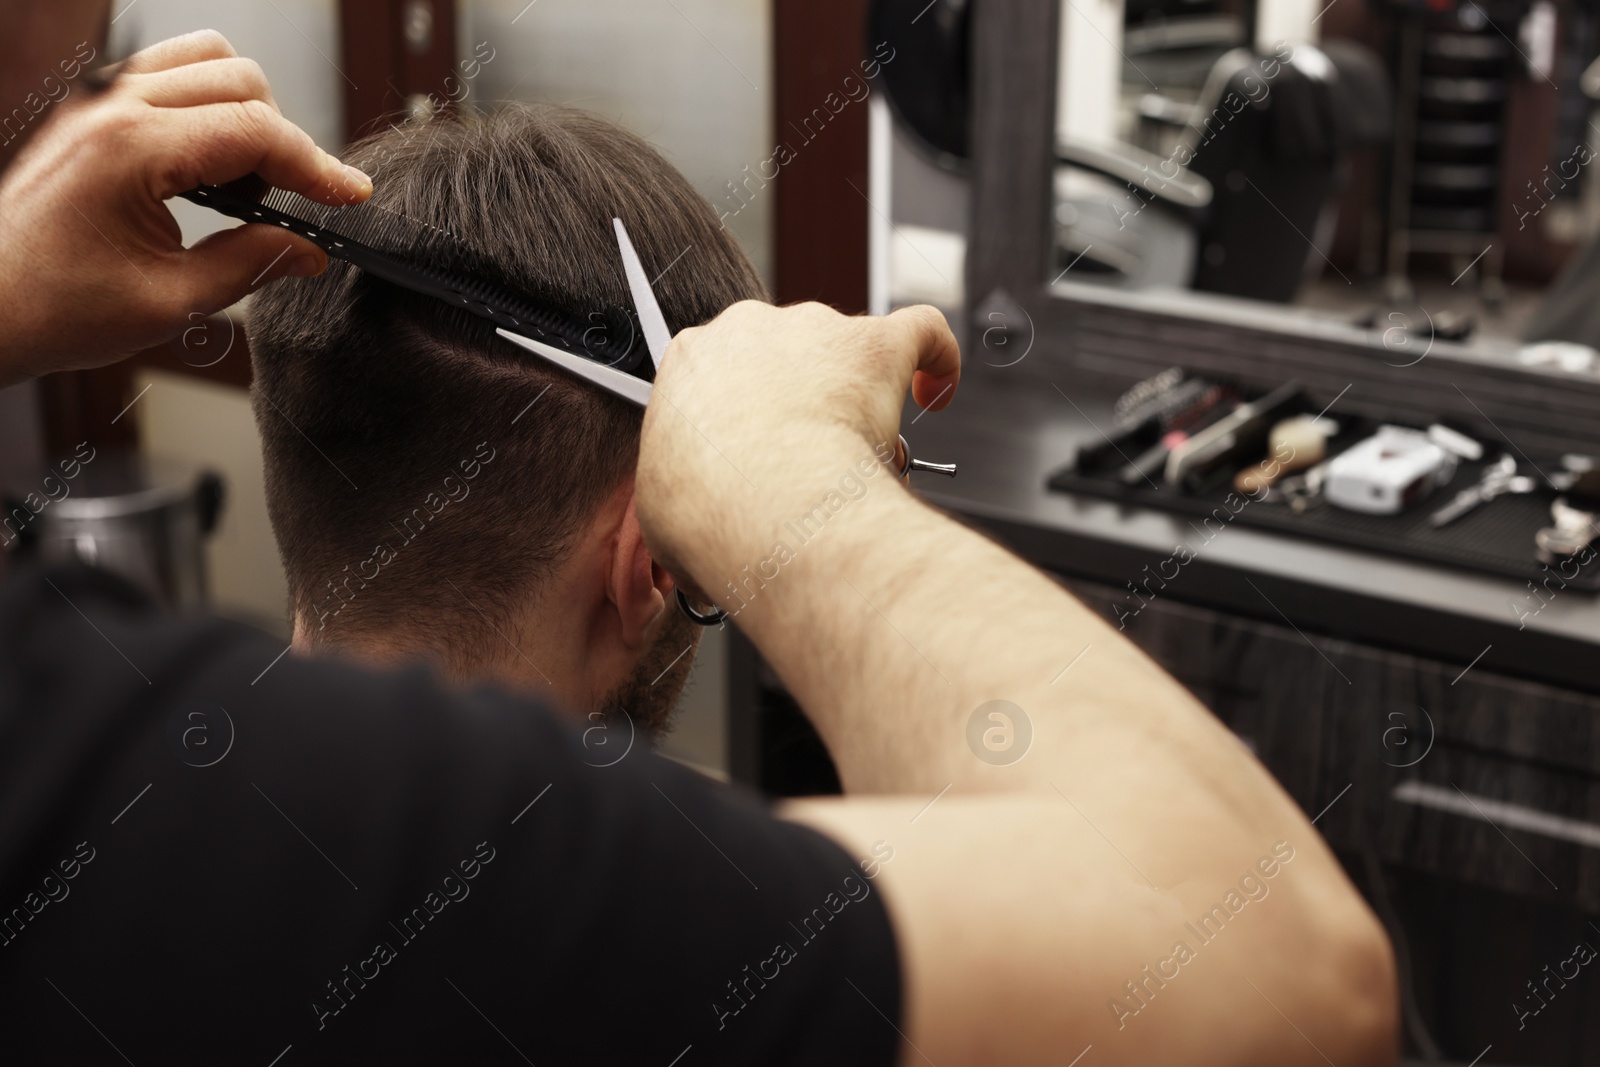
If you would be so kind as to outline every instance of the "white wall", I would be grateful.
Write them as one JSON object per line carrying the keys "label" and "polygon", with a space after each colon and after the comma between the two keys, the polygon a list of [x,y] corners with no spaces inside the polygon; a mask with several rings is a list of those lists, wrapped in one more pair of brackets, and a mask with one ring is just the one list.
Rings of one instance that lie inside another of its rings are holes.
{"label": "white wall", "polygon": [[1326,0],[1260,0],[1257,11],[1256,47],[1264,52],[1274,52],[1280,44],[1316,43],[1320,36],[1319,19],[1326,9]]}
{"label": "white wall", "polygon": [[1124,6],[1122,0],[1063,0],[1059,20],[1059,64],[1057,118],[1057,134],[1063,139],[1101,143],[1117,141],[1118,103],[1121,89]]}
{"label": "white wall", "polygon": [[[462,0],[462,50],[487,41],[497,52],[473,86],[478,104],[504,99],[561,103],[594,111],[633,130],[655,144],[715,206],[728,197],[727,184],[771,156],[772,66],[769,4],[764,0],[534,0]],[[772,209],[770,188],[730,221],[729,227],[765,276],[770,278]]]}

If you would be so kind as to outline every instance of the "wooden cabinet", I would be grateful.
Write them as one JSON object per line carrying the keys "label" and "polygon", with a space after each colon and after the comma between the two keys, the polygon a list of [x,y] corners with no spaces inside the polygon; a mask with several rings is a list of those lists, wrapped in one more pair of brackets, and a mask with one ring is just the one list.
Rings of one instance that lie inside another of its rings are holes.
{"label": "wooden cabinet", "polygon": [[[1156,600],[1130,622],[1127,633],[1247,742],[1336,848],[1375,851],[1387,862],[1515,893],[1558,900],[1587,911],[1600,911],[1600,699],[1528,682],[1221,614],[1171,601]],[[1110,607],[1124,598],[1104,586],[1067,582],[1073,593],[1113,619]]]}

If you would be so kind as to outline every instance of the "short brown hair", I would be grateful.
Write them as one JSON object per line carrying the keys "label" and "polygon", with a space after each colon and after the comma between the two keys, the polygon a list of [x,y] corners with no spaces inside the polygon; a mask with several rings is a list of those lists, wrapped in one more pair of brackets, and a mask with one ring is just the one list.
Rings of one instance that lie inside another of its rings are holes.
{"label": "short brown hair", "polygon": [[[576,533],[637,462],[640,410],[555,370],[495,335],[492,325],[436,301],[415,296],[335,260],[322,278],[281,280],[255,295],[249,315],[256,419],[263,438],[269,512],[288,577],[292,607],[307,622],[313,643],[402,630],[448,660],[467,658],[467,644],[490,633],[570,553]],[[581,320],[598,307],[632,305],[610,220],[619,216],[630,231],[672,332],[707,321],[738,300],[767,298],[760,277],[703,197],[649,144],[609,122],[571,109],[514,104],[485,116],[443,117],[421,127],[393,128],[355,147],[348,158],[374,177],[373,207],[454,234],[463,267]]]}

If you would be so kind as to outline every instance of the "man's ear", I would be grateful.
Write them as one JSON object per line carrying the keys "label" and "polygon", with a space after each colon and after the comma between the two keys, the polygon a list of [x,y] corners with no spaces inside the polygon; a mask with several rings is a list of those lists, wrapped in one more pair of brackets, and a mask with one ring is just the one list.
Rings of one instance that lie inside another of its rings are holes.
{"label": "man's ear", "polygon": [[674,595],[674,581],[663,569],[656,565],[645,543],[637,515],[634,495],[630,486],[622,518],[618,526],[610,577],[607,590],[620,618],[622,640],[628,647],[641,648],[647,644],[651,626],[668,607],[668,599]]}

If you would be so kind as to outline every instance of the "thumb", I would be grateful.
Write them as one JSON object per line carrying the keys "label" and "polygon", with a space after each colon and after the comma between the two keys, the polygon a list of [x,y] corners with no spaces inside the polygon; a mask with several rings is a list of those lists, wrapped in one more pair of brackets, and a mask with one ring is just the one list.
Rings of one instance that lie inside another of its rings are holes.
{"label": "thumb", "polygon": [[891,331],[902,352],[914,361],[911,382],[914,399],[925,410],[942,410],[949,405],[961,376],[961,357],[959,344],[944,314],[933,306],[919,305],[898,309],[882,320],[885,328]]}
{"label": "thumb", "polygon": [[196,244],[179,258],[177,288],[187,297],[187,304],[195,310],[210,313],[229,306],[267,283],[286,277],[302,277],[320,275],[327,267],[327,254],[306,239],[269,226],[252,224],[212,234]]}

